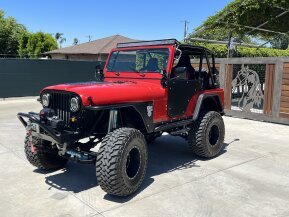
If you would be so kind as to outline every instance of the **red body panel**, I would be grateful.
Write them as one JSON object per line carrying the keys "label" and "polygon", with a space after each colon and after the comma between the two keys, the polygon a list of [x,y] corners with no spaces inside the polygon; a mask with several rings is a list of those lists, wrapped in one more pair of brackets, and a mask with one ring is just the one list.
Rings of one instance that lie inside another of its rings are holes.
{"label": "red body panel", "polygon": [[157,100],[165,96],[165,89],[161,87],[159,80],[151,81],[141,80],[129,81],[125,81],[125,79],[120,79],[120,80],[101,83],[79,85],[67,84],[52,86],[44,89],[47,90],[60,90],[72,92],[78,94],[81,98],[84,106],[90,106],[91,100],[93,106],[104,105],[122,104],[126,103],[135,102],[147,102]]}
{"label": "red body panel", "polygon": [[[105,78],[103,83],[70,84],[65,84],[47,87],[43,90],[57,90],[73,92],[77,94],[81,97],[83,105],[86,106],[92,105],[93,106],[109,105],[130,103],[137,102],[148,102],[152,101],[154,106],[153,119],[154,123],[191,116],[192,116],[199,95],[206,92],[217,93],[222,101],[223,103],[224,94],[222,89],[217,89],[199,92],[192,97],[185,113],[183,116],[172,118],[168,116],[167,107],[168,89],[161,86],[161,81],[162,75],[156,72],[152,73],[124,72],[117,73],[111,72],[107,72],[105,65],[104,72]],[[118,50],[143,49],[154,48],[168,48],[170,53],[168,61],[168,65],[166,71],[170,72],[172,68],[175,49],[175,47],[171,45],[167,46],[160,46],[138,47],[117,49]],[[113,48],[112,52],[117,50]]]}
{"label": "red body panel", "polygon": [[[212,94],[212,93],[216,94],[220,97],[222,104],[224,101],[224,93],[223,89],[211,89],[213,90],[209,90],[201,91],[197,92],[192,98],[189,103],[186,111],[184,115],[185,116],[192,116],[195,109],[196,104],[199,96],[202,94]],[[223,107],[223,104],[222,105]]]}

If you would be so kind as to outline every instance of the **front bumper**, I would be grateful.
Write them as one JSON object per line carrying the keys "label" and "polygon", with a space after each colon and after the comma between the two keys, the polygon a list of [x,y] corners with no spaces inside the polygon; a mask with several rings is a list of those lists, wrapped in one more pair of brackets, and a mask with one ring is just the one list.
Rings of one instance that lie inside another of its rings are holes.
{"label": "front bumper", "polygon": [[29,114],[23,113],[18,113],[17,116],[21,123],[27,128],[28,124],[28,123],[24,118],[28,119],[30,123],[34,124],[35,126],[31,132],[32,136],[52,142],[59,144],[63,144],[65,143],[70,144],[78,140],[79,140],[80,133],[71,131],[64,130],[60,132],[53,128],[44,124],[40,119],[39,114],[32,112],[27,113]]}

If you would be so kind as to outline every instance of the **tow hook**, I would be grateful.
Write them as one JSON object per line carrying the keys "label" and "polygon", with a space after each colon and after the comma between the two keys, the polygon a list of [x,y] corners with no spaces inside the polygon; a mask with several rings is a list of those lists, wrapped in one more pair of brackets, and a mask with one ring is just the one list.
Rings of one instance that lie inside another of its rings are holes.
{"label": "tow hook", "polygon": [[33,154],[36,154],[37,150],[35,146],[34,147],[33,143],[30,143],[31,151]]}
{"label": "tow hook", "polygon": [[34,144],[33,143],[32,132],[30,129],[28,132],[27,130],[28,140],[30,145],[31,151],[34,155],[37,151],[37,150]]}

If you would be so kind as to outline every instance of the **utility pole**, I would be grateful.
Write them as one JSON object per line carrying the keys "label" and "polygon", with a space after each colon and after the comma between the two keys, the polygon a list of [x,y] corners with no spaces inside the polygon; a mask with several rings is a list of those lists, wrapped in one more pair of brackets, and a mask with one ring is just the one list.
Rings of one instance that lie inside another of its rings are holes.
{"label": "utility pole", "polygon": [[186,20],[183,20],[180,22],[184,23],[184,42],[186,40],[188,31],[188,23],[190,23]]}
{"label": "utility pole", "polygon": [[91,41],[92,37],[92,35],[89,35],[85,36],[89,39],[89,43]]}

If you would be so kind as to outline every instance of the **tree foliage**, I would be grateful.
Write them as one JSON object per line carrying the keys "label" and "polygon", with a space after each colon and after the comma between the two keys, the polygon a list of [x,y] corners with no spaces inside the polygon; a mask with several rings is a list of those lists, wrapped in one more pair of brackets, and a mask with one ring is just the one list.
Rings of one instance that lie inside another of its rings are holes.
{"label": "tree foliage", "polygon": [[55,35],[55,38],[58,43],[59,43],[59,47],[61,48],[62,47],[62,43],[66,41],[66,38],[62,36],[65,34],[57,32]]}
{"label": "tree foliage", "polygon": [[0,10],[0,54],[3,54],[9,57],[11,56],[14,57],[19,55],[21,57],[38,57],[42,53],[53,50],[58,48],[57,43],[54,38],[50,35],[42,32],[32,33],[28,32],[26,28],[21,24],[20,24],[12,17],[8,17],[6,18],[3,10]]}
{"label": "tree foliage", "polygon": [[22,25],[18,23],[17,22],[14,18],[10,17],[5,18],[3,10],[0,10],[0,54],[10,55],[13,56],[17,55],[18,47],[19,45],[19,41],[23,34],[26,34],[27,32],[26,28]]}
{"label": "tree foliage", "polygon": [[[268,40],[275,38],[278,34],[271,32],[267,32],[249,28],[250,27],[256,27],[266,22],[266,24],[260,27],[261,28],[277,32],[289,33],[289,27],[288,23],[289,17],[289,13],[285,13],[289,8],[289,0],[235,0],[230,3],[222,10],[210,17],[200,26],[196,29],[196,33],[192,33],[189,37],[199,37],[207,39],[216,39],[221,40],[228,39],[228,33],[232,32],[234,38],[242,39],[246,42],[252,37]],[[276,40],[279,41],[286,42],[283,38]],[[284,46],[274,46],[277,47],[285,47]],[[283,12],[284,14],[280,16]]]}
{"label": "tree foliage", "polygon": [[31,34],[28,32],[26,32],[22,34],[19,40],[18,53],[20,57],[29,57],[27,49],[28,40]]}
{"label": "tree foliage", "polygon": [[277,49],[281,49],[285,50],[288,49],[289,41],[289,36],[285,35],[281,35],[277,37],[272,40],[271,43],[272,47]]}
{"label": "tree foliage", "polygon": [[74,38],[73,41],[73,45],[75,45],[79,44],[79,39],[78,38]]}
{"label": "tree foliage", "polygon": [[22,57],[27,56],[31,58],[37,57],[41,54],[48,51],[53,50],[58,48],[56,40],[49,34],[41,32],[38,32],[34,33],[30,33],[22,35],[20,42],[19,52]]}

